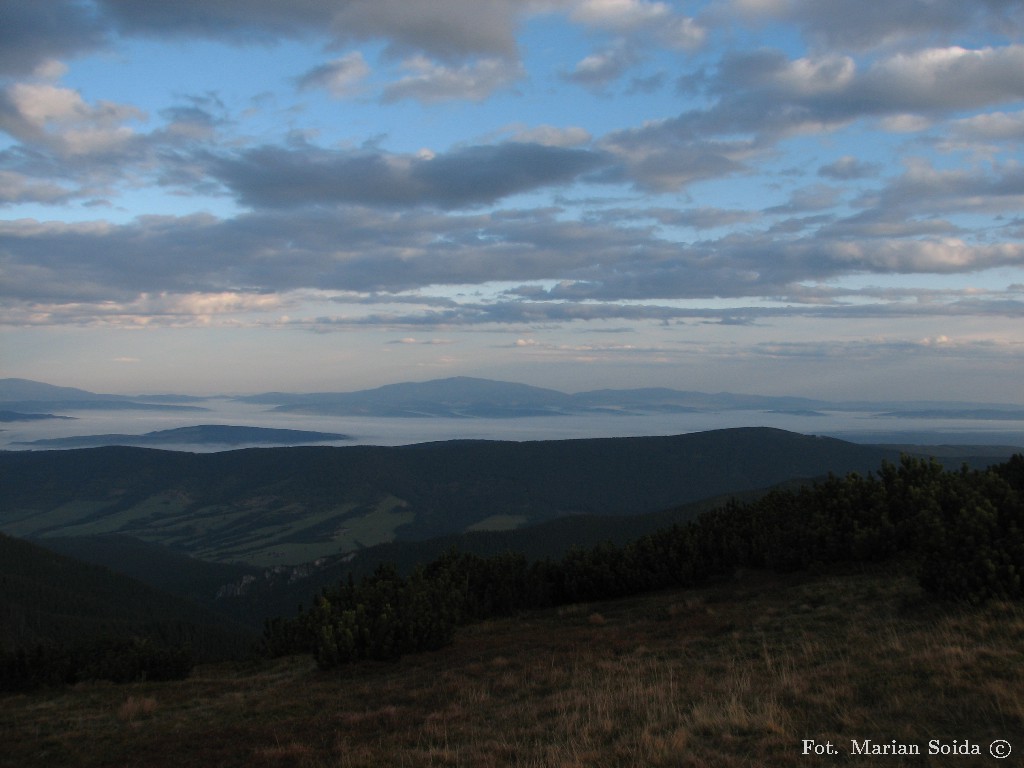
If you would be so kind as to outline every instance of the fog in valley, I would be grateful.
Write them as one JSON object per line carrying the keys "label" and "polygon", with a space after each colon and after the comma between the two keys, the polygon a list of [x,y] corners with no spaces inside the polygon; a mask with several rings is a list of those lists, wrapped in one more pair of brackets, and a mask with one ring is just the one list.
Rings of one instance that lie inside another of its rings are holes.
{"label": "fog in valley", "polygon": [[[218,397],[190,403],[201,410],[150,411],[146,410],[92,410],[60,411],[66,418],[4,423],[0,432],[0,449],[19,450],[47,447],[29,445],[32,441],[76,436],[120,434],[135,435],[202,424],[218,424],[343,433],[351,439],[322,445],[400,445],[454,439],[512,440],[516,441],[682,434],[716,429],[762,426],[809,434],[825,435],[860,443],[968,444],[1024,446],[1024,420],[1009,419],[931,418],[897,416],[882,412],[837,410],[799,413],[746,410],[675,413],[576,414],[506,418],[401,418],[334,416],[274,411],[266,407]],[[242,445],[167,444],[164,448],[197,452],[246,447]]]}

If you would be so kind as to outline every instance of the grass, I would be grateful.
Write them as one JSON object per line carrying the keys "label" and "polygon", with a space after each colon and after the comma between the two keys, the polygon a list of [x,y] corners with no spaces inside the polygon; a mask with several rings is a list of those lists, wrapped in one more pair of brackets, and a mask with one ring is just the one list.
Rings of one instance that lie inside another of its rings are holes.
{"label": "grass", "polygon": [[330,543],[334,551],[359,548],[394,541],[396,529],[402,525],[410,523],[415,519],[415,513],[407,510],[407,502],[390,495],[383,498],[372,511],[364,515],[346,518]]}
{"label": "grass", "polygon": [[486,518],[475,523],[465,528],[465,532],[484,531],[503,531],[514,530],[521,527],[530,520],[526,515],[498,514]]}
{"label": "grass", "polygon": [[[1024,606],[998,603],[975,609],[934,602],[922,594],[908,572],[886,568],[783,577],[755,572],[713,587],[540,612],[463,628],[449,647],[389,664],[361,664],[326,673],[302,656],[249,667],[200,667],[187,682],[122,686],[83,683],[76,688],[0,699],[1,766],[222,766],[320,768],[416,766],[673,766],[702,767],[854,765],[917,766],[992,766],[1012,763],[1024,749]],[[928,739],[969,740],[982,748],[982,757],[850,757],[851,739],[917,743],[926,754]],[[801,754],[802,740],[831,741],[841,754],[825,759]],[[997,738],[1010,740],[1016,752],[1002,764],[988,756],[988,743]]]}

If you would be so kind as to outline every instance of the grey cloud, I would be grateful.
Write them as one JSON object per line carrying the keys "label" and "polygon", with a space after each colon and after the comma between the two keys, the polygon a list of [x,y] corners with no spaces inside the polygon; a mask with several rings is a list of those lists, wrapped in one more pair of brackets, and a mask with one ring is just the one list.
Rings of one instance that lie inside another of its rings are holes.
{"label": "grey cloud", "polygon": [[376,0],[372,2],[337,2],[333,0],[217,0],[176,0],[172,3],[131,0],[97,0],[91,5],[73,0],[0,0],[0,73],[24,75],[50,59],[61,59],[105,47],[111,43],[112,32],[161,38],[207,38],[239,43],[269,43],[289,38],[327,37],[339,45],[352,41],[385,40],[393,53],[422,52],[446,62],[477,56],[499,57],[510,61],[518,58],[515,35],[521,16],[529,10],[520,0],[433,0],[429,3],[410,3],[405,0]]}
{"label": "grey cloud", "polygon": [[792,193],[790,200],[783,204],[764,209],[765,214],[792,214],[813,211],[827,210],[837,205],[843,191],[835,187],[823,185],[815,185],[798,189]]}
{"label": "grey cloud", "polygon": [[949,125],[953,141],[979,142],[1020,141],[1024,140],[1024,113],[1020,112],[1009,113],[1005,112],[997,112],[954,121]]}
{"label": "grey cloud", "polygon": [[135,0],[98,0],[99,4],[119,27],[129,33],[168,37],[204,37],[243,41],[268,41],[288,37],[329,35],[339,42],[384,38],[397,51],[421,51],[443,59],[480,55],[514,56],[516,52],[514,33],[523,5],[517,0],[434,0],[429,3],[410,3],[405,0],[376,0],[372,2],[338,2],[334,0],[219,0],[178,0],[174,3],[142,2]]}
{"label": "grey cloud", "polygon": [[0,74],[26,75],[49,59],[61,59],[99,48],[106,43],[106,32],[82,4],[73,0],[52,0],[27,2],[23,0],[0,0]]}
{"label": "grey cloud", "polygon": [[843,181],[854,180],[876,176],[883,168],[880,164],[861,161],[851,156],[844,156],[833,162],[822,166],[818,170],[818,175],[827,178]]}
{"label": "grey cloud", "polygon": [[806,125],[836,126],[860,118],[915,113],[938,116],[957,111],[1014,102],[1024,97],[1024,45],[968,50],[956,47],[926,49],[881,59],[862,71],[851,58],[836,56],[791,60],[777,50],[730,56],[723,63],[711,89],[720,96],[720,102],[703,116],[689,118],[695,127],[785,133]]}
{"label": "grey cloud", "polygon": [[1014,165],[989,169],[958,170],[939,170],[922,161],[910,161],[903,173],[878,193],[868,198],[872,208],[889,217],[902,215],[910,217],[927,211],[930,215],[968,211],[993,213],[1002,212],[1016,212],[1024,208],[1024,169]]}
{"label": "grey cloud", "polygon": [[0,170],[0,205],[7,204],[29,202],[41,202],[50,204],[64,202],[72,195],[70,190],[50,181],[38,181],[17,172]]}
{"label": "grey cloud", "polygon": [[540,279],[589,263],[594,257],[614,264],[616,254],[635,241],[632,233],[558,222],[546,214],[516,219],[487,216],[444,216],[427,213],[392,213],[354,208],[326,213],[280,214],[265,212],[222,221],[209,216],[173,217],[146,217],[128,225],[13,222],[0,225],[0,263],[7,281],[12,274],[32,272],[33,279],[4,286],[9,295],[19,298],[57,299],[81,290],[87,299],[100,295],[120,300],[139,292],[248,290],[271,291],[303,288],[394,292],[441,284]]}
{"label": "grey cloud", "polygon": [[659,72],[652,75],[644,77],[635,77],[631,79],[628,92],[632,94],[639,93],[653,93],[663,88],[667,80],[667,75],[663,72]]}
{"label": "grey cloud", "polygon": [[642,207],[638,208],[621,208],[607,209],[592,217],[594,221],[608,222],[653,220],[665,226],[682,226],[700,230],[712,229],[757,221],[763,216],[760,212],[735,209],[725,209],[710,207],[684,208],[680,209],[661,207]]}
{"label": "grey cloud", "polygon": [[592,151],[523,143],[506,143],[501,145],[468,147],[431,157],[392,155],[370,151],[332,151],[308,147],[293,150],[269,146],[211,160],[211,173],[229,187],[244,203],[257,207],[279,208],[318,204],[330,205],[339,203],[382,206],[433,206],[449,209],[486,204],[513,194],[572,181],[606,163],[608,159]]}
{"label": "grey cloud", "polygon": [[972,245],[955,240],[881,240],[861,242],[815,237],[775,242],[755,233],[687,246],[662,240],[645,230],[562,222],[544,213],[519,218],[398,213],[354,209],[305,215],[260,213],[223,221],[209,216],[144,218],[130,225],[9,223],[0,228],[0,257],[7,295],[24,300],[65,300],[79,292],[86,301],[102,296],[120,300],[144,292],[279,291],[306,288],[332,290],[398,292],[445,284],[471,284],[500,281],[560,280],[560,284],[534,298],[569,301],[759,296],[786,293],[797,282],[859,272],[955,272],[1022,263],[1024,245]]}
{"label": "grey cloud", "polygon": [[604,137],[598,145],[618,159],[619,163],[610,166],[598,179],[610,182],[631,182],[641,189],[664,191],[680,188],[701,180],[721,178],[748,172],[747,162],[761,149],[757,142],[749,140],[718,140],[698,136],[690,124],[691,113],[680,118],[613,133]]}
{"label": "grey cloud", "polygon": [[369,74],[369,67],[359,52],[355,52],[313,68],[298,78],[296,82],[300,89],[319,88],[325,89],[335,96],[341,98],[357,92],[363,79]]}
{"label": "grey cloud", "polygon": [[[9,317],[33,317],[38,323],[110,313],[109,302],[143,307],[204,305],[202,301],[176,301],[173,297],[194,294],[240,294],[239,307],[277,306],[273,296],[306,289],[343,292],[337,300],[348,304],[396,303],[411,306],[408,312],[361,316],[343,323],[443,324],[568,322],[572,320],[757,316],[733,307],[715,316],[705,309],[661,306],[675,299],[744,298],[782,297],[795,306],[776,310],[781,314],[823,313],[829,316],[868,316],[899,312],[915,314],[1003,314],[1021,310],[1020,296],[963,296],[959,300],[909,303],[890,295],[871,305],[838,303],[846,297],[879,295],[877,291],[840,292],[833,288],[808,288],[805,284],[851,273],[958,273],[1024,262],[1024,245],[973,245],[953,239],[847,241],[818,236],[776,241],[756,233],[687,245],[660,240],[649,230],[559,221],[552,212],[521,212],[517,217],[352,210],[291,213],[261,212],[223,221],[209,216],[143,218],[129,225],[14,222],[0,223],[0,288]],[[495,280],[521,285],[503,301],[468,303],[416,294],[429,286],[489,283]],[[548,289],[536,283],[558,281]]]}
{"label": "grey cloud", "polygon": [[890,0],[884,3],[859,0],[831,0],[827,3],[810,0],[785,0],[777,3],[751,5],[744,2],[738,3],[739,9],[753,16],[772,16],[798,25],[809,39],[823,46],[862,50],[886,46],[909,40],[923,40],[948,39],[956,34],[995,32],[1012,36],[1024,27],[1024,10],[1018,0]]}
{"label": "grey cloud", "polygon": [[564,75],[564,79],[592,90],[600,91],[623,75],[638,62],[639,58],[629,45],[620,43],[588,56],[578,62],[574,69]]}
{"label": "grey cloud", "polygon": [[[688,110],[675,117],[606,135],[599,145],[619,158],[621,166],[607,173],[609,180],[630,181],[642,189],[666,190],[682,187],[697,181],[743,173],[751,160],[773,149],[780,139],[802,132],[832,130],[859,119],[896,118],[911,112],[935,119],[966,110],[1017,102],[1024,97],[1024,45],[968,50],[956,47],[927,49],[881,58],[866,69],[859,69],[852,57],[832,56],[791,60],[781,51],[769,50],[726,56],[716,73],[703,77],[708,95],[717,99],[708,109]],[[838,166],[830,172],[843,173]]]}

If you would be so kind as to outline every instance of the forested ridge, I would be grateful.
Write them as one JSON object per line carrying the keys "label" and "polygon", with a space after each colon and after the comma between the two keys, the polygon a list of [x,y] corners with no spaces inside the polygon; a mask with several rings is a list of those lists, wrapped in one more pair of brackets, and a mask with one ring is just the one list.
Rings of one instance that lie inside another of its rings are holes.
{"label": "forested ridge", "polygon": [[263,639],[269,654],[311,652],[325,668],[364,658],[391,659],[406,653],[437,648],[447,643],[460,623],[580,601],[596,601],[665,588],[697,586],[748,568],[797,571],[835,563],[913,559],[921,586],[937,598],[979,603],[994,598],[1021,600],[1024,567],[1024,455],[1015,455],[1008,462],[983,470],[947,470],[934,461],[903,457],[899,464],[884,463],[876,473],[835,476],[798,489],[774,490],[752,502],[729,502],[690,523],[667,528],[623,546],[608,544],[571,550],[563,559],[529,562],[524,555],[512,553],[486,558],[453,550],[405,576],[386,564],[369,576],[324,590],[312,607],[295,618],[267,621]]}
{"label": "forested ridge", "polygon": [[[796,478],[820,477],[827,472],[870,471],[884,459],[898,460],[898,451],[764,428],[742,428],[673,436],[529,441],[449,441],[401,446],[367,446],[246,449],[204,454],[121,447],[52,451],[0,452],[0,530],[15,536],[42,537],[121,534],[164,545],[202,559],[263,565],[290,564],[388,541],[421,541],[464,532],[499,517],[523,527],[578,514],[638,515],[721,494],[761,489]],[[340,544],[335,536],[340,528],[353,532]]]}

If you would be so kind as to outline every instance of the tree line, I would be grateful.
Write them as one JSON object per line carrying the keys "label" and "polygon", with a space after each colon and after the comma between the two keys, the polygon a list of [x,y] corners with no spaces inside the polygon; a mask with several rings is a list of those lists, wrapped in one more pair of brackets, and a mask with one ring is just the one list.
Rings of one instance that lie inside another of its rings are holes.
{"label": "tree line", "polygon": [[0,654],[0,691],[14,692],[31,690],[43,686],[71,685],[85,680],[103,680],[119,683],[126,683],[146,680],[159,681],[185,679],[193,667],[193,653],[187,645],[172,645],[141,637],[111,637],[86,638],[68,643],[39,642],[33,646]]}
{"label": "tree line", "polygon": [[393,659],[407,653],[438,648],[449,642],[457,626],[467,622],[575,602],[604,600],[662,588],[696,586],[733,574],[738,568],[766,568],[781,572],[798,571],[829,564],[913,558],[921,586],[936,597],[978,603],[994,598],[1016,600],[1024,599],[1024,456],[1018,454],[1003,464],[980,470],[947,471],[935,461],[903,457],[898,465],[884,462],[877,474],[837,476],[794,490],[774,490],[752,502],[731,501],[687,524],[673,526],[620,546],[608,544],[570,550],[562,559],[530,561],[521,553],[482,557],[453,550],[403,576],[394,566],[382,565],[372,575],[322,591],[311,608],[290,619],[277,618],[266,622],[262,642],[270,655],[310,652],[324,669],[360,659]]}

